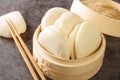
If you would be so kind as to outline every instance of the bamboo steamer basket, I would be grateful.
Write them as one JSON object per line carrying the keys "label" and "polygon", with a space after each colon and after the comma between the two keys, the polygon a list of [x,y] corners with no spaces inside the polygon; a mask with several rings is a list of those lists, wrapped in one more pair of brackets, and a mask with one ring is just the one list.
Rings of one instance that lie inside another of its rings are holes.
{"label": "bamboo steamer basket", "polygon": [[[70,10],[75,13],[82,17],[84,20],[87,20],[91,22],[96,24],[98,28],[101,32],[106,34],[109,35],[117,37],[120,37],[120,20],[114,19],[101,14],[97,12],[96,12],[85,5],[80,1],[82,0],[73,0],[73,2]],[[118,9],[120,9],[120,4],[115,2],[111,0],[108,1],[110,1],[110,5],[111,4]]]}
{"label": "bamboo steamer basket", "polygon": [[39,44],[38,39],[37,39],[39,34],[41,31],[41,26],[39,26],[35,32],[33,38],[33,56],[36,61],[36,62],[42,70],[45,75],[50,78],[54,80],[86,80],[92,77],[93,76],[98,72],[102,65],[104,55],[106,44],[106,42],[104,37],[102,34],[102,39],[101,44],[97,51],[95,52],[91,55],[87,57],[76,60],[67,60],[59,58],[49,53]]}

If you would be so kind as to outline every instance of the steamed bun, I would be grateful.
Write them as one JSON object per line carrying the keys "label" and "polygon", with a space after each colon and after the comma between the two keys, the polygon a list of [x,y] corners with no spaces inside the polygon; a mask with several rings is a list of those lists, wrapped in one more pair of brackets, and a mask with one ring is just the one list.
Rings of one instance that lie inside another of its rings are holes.
{"label": "steamed bun", "polygon": [[53,8],[47,11],[45,15],[42,19],[41,22],[41,28],[42,30],[50,25],[53,25],[55,22],[63,13],[68,11],[69,10],[62,8],[58,7],[54,7],[56,8]]}
{"label": "steamed bun", "polygon": [[57,19],[55,25],[56,25],[61,29],[67,34],[68,37],[76,25],[82,23],[83,21],[83,19],[79,16],[76,14],[72,12],[66,12],[62,14],[58,20]]}
{"label": "steamed bun", "polygon": [[77,59],[80,58],[86,57],[93,53],[97,50],[100,45],[101,41],[101,35],[100,31],[96,28],[94,24],[89,22],[86,22],[82,23],[78,31],[76,36],[75,45],[76,57]]}
{"label": "steamed bun", "polygon": [[9,27],[6,21],[6,19],[10,19],[15,27],[19,34],[24,33],[26,30],[26,24],[24,19],[19,11],[13,11],[15,12],[11,12],[7,14],[0,17],[0,36],[8,38],[11,38],[12,36],[10,32],[8,27]]}
{"label": "steamed bun", "polygon": [[61,30],[54,25],[50,25],[52,26],[47,27],[39,34],[38,39],[39,43],[49,52],[52,54],[53,54],[58,57],[66,59],[69,59],[70,58],[70,54],[69,39],[68,40],[67,36],[64,35]]}

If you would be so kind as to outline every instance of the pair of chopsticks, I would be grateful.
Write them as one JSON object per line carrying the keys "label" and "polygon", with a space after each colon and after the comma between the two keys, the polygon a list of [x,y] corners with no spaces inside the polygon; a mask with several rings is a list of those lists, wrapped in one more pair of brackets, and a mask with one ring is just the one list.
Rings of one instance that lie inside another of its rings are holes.
{"label": "pair of chopsticks", "polygon": [[[39,77],[38,79],[37,75],[34,70],[31,64],[32,63],[34,67],[38,73],[42,80],[46,80],[46,79],[41,70],[35,61],[31,53],[23,40],[20,36],[15,28],[15,27],[10,19],[7,19],[6,21],[9,26],[10,31],[15,42],[24,60],[26,64],[34,79],[35,80],[39,80]],[[30,62],[31,60],[31,63]]]}

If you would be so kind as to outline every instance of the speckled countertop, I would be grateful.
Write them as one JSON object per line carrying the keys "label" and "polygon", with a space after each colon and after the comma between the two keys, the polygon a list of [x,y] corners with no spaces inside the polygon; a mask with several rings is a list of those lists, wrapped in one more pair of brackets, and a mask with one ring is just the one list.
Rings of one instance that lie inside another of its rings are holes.
{"label": "speckled countertop", "polygon": [[[29,48],[32,53],[32,38],[35,30],[40,23],[42,17],[48,9],[49,9],[56,6],[63,7],[69,9],[72,3],[72,0],[0,0],[0,16],[7,13],[15,10],[19,10],[21,12],[25,19],[27,23],[27,30],[22,36],[25,42]],[[16,46],[13,40],[11,39],[0,38],[0,80],[33,80],[33,79],[29,71]],[[92,78],[89,80],[120,80],[120,38],[111,37],[106,35],[105,35],[107,43],[107,47],[104,59],[104,62],[102,67],[98,73]],[[119,0],[115,0],[118,2],[119,2]]]}

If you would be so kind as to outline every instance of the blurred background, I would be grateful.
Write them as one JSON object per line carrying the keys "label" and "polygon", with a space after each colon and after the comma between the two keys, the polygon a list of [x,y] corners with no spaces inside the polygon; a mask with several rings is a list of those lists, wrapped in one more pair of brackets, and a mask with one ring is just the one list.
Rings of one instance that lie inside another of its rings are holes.
{"label": "blurred background", "polygon": [[[72,5],[72,0],[0,0],[0,16],[1,16],[12,11],[13,11],[17,10],[21,12],[23,16],[26,21],[27,25],[27,31],[23,34],[21,35],[25,42],[29,48],[32,53],[32,40],[34,32],[37,27],[40,23],[42,18],[47,10],[53,7],[55,7],[57,6],[65,8],[70,9],[71,3]],[[13,40],[12,39],[0,38],[0,80],[33,80],[33,79],[20,54]],[[120,38],[113,37],[106,35],[105,35],[107,43],[106,54],[105,52],[104,62],[102,67],[98,73],[92,78],[89,80],[120,80]],[[113,0],[119,3],[120,1],[120,0]]]}

